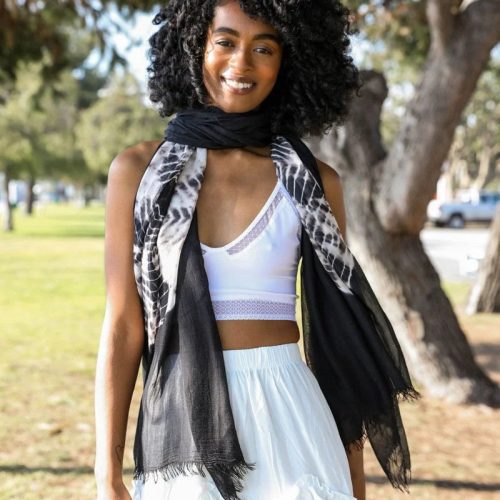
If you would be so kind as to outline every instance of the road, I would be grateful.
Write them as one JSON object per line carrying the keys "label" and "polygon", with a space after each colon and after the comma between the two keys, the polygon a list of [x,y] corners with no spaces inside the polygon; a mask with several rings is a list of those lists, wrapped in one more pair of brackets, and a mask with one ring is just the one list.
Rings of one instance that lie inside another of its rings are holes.
{"label": "road", "polygon": [[453,281],[474,281],[477,274],[474,268],[479,264],[477,259],[484,256],[490,233],[490,228],[484,225],[467,227],[463,229],[435,228],[431,226],[426,226],[421,233],[421,239],[426,251],[442,280]]}

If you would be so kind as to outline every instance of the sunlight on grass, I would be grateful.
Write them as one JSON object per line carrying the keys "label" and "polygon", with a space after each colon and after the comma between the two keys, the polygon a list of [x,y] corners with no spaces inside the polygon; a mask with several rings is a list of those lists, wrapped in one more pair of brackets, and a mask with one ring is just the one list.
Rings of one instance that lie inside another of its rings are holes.
{"label": "sunlight on grass", "polygon": [[98,204],[83,208],[78,207],[73,204],[67,203],[62,203],[58,204],[49,204],[36,207],[32,216],[27,215],[18,208],[14,210],[13,215],[15,230],[14,234],[1,235],[3,237],[16,239],[20,236],[55,237],[61,238],[66,237],[102,237],[104,233],[104,211],[103,206]]}
{"label": "sunlight on grass", "polygon": [[[93,380],[97,347],[104,307],[103,249],[104,215],[103,207],[80,208],[54,204],[37,210],[32,218],[16,211],[14,219],[15,233],[1,235],[0,286],[0,315],[2,322],[0,379],[1,401],[0,440],[0,464],[2,468],[11,467],[19,473],[0,473],[0,491],[14,498],[65,498],[70,490],[64,485],[76,481],[86,494],[77,498],[93,498],[92,460],[93,436]],[[50,495],[42,494],[41,488],[47,480],[52,486]],[[69,470],[67,475],[55,474],[56,470]],[[29,467],[28,472],[17,469],[15,465]],[[75,471],[85,466],[83,476]],[[31,487],[26,490],[27,481]]]}
{"label": "sunlight on grass", "polygon": [[445,282],[441,283],[443,288],[450,301],[456,306],[465,307],[468,294],[470,290],[470,284],[467,282]]}

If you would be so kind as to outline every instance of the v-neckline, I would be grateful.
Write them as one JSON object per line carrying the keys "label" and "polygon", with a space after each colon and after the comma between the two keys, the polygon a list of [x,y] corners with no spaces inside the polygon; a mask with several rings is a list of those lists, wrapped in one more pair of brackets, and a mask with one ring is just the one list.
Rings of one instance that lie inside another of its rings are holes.
{"label": "v-neckline", "polygon": [[279,178],[278,178],[274,188],[264,204],[261,208],[257,214],[243,232],[231,241],[224,245],[219,247],[213,247],[203,244],[200,240],[200,245],[202,249],[208,252],[217,252],[224,251],[236,244],[248,234],[258,222],[264,213],[265,213],[275,197],[280,186],[280,182]]}

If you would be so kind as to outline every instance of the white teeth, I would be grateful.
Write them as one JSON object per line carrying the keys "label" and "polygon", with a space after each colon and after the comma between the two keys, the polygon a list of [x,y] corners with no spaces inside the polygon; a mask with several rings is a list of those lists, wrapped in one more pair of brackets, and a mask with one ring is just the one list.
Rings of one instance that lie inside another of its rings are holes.
{"label": "white teeth", "polygon": [[237,89],[244,89],[252,87],[254,85],[251,83],[241,83],[233,80],[225,79],[225,82],[232,87],[236,88]]}

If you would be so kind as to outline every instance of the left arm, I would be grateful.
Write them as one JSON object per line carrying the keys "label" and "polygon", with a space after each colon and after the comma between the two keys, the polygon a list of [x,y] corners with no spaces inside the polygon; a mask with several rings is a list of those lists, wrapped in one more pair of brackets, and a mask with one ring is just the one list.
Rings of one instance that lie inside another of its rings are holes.
{"label": "left arm", "polygon": [[[320,160],[316,159],[324,189],[325,197],[330,206],[344,240],[347,244],[346,221],[343,194],[340,177],[334,169]],[[353,493],[357,500],[366,500],[366,491],[364,470],[363,457],[363,449],[358,450],[355,447],[347,454],[353,487]]]}

